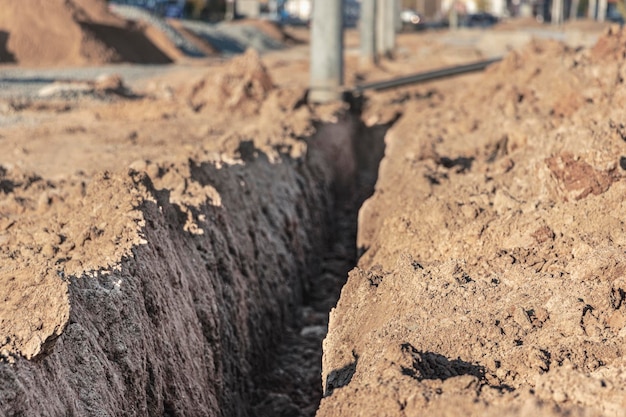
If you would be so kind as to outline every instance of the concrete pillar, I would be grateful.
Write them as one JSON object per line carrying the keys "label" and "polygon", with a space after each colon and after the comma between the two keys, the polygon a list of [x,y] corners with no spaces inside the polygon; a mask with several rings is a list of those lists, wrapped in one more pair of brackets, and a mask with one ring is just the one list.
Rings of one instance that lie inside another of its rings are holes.
{"label": "concrete pillar", "polygon": [[588,9],[588,18],[592,19],[596,19],[597,17],[596,11],[597,5],[597,0],[589,0]]}
{"label": "concrete pillar", "polygon": [[270,16],[274,19],[277,19],[278,17],[278,0],[269,0],[268,5],[269,12]]}
{"label": "concrete pillar", "polygon": [[401,10],[402,12],[402,1],[400,0],[395,0],[394,3],[394,51],[395,49],[395,34],[396,34],[402,31]]}
{"label": "concrete pillar", "polygon": [[375,0],[376,2],[375,31],[376,29],[375,39],[376,49],[376,53],[378,57],[384,56],[386,52],[385,49],[385,22],[386,24],[385,16],[385,12],[387,0]]}
{"label": "concrete pillar", "polygon": [[397,0],[386,0],[385,25],[385,37],[384,39],[385,55],[390,58],[393,57],[395,49],[396,23],[396,16],[395,18],[396,6]]}
{"label": "concrete pillar", "polygon": [[343,83],[343,0],[316,0],[313,9],[310,52],[311,56],[310,63],[310,81],[309,102],[322,103],[342,99],[341,87]]}
{"label": "concrete pillar", "polygon": [[606,19],[607,9],[607,0],[598,0],[598,13],[597,20],[603,23]]}
{"label": "concrete pillar", "polygon": [[552,17],[551,21],[552,25],[561,25],[563,20],[563,1],[561,0],[552,0],[552,8],[551,17]]}
{"label": "concrete pillar", "polygon": [[226,0],[225,20],[232,20],[235,18],[236,10],[235,0]]}
{"label": "concrete pillar", "polygon": [[376,19],[376,49],[379,56],[392,57],[395,47],[395,0],[377,0]]}
{"label": "concrete pillar", "polygon": [[569,19],[571,20],[575,20],[579,17],[578,16],[577,14],[580,3],[580,0],[572,0],[570,7],[569,15]]}
{"label": "concrete pillar", "polygon": [[459,19],[457,9],[457,4],[456,0],[451,3],[451,8],[449,12],[449,29],[452,30],[457,30],[459,26]]}
{"label": "concrete pillar", "polygon": [[376,33],[376,18],[377,4],[378,0],[362,0],[359,24],[360,38],[360,65],[364,67],[371,66],[377,62]]}

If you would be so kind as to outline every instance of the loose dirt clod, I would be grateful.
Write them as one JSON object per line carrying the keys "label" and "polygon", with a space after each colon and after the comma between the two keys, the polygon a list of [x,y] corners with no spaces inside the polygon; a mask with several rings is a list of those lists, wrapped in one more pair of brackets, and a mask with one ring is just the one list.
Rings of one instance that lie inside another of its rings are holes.
{"label": "loose dirt clod", "polygon": [[233,58],[227,65],[224,71],[217,74],[210,74],[192,86],[189,100],[193,107],[197,111],[205,110],[212,111],[217,107],[225,106],[227,109],[234,110],[241,114],[254,114],[258,112],[262,103],[266,98],[269,92],[274,88],[274,84],[270,76],[256,51],[252,49],[248,49],[245,54]]}

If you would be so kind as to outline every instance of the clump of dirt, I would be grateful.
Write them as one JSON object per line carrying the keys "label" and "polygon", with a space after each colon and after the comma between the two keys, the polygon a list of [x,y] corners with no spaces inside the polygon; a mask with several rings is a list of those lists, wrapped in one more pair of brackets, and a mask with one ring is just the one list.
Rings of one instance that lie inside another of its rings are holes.
{"label": "clump of dirt", "polygon": [[[0,331],[4,338],[1,342],[0,351],[6,357],[17,355],[30,359],[46,351],[64,329],[69,318],[68,287],[66,276],[78,275],[102,268],[113,268],[118,259],[130,254],[131,247],[142,242],[139,232],[143,220],[141,214],[134,209],[138,204],[138,194],[132,191],[129,182],[123,178],[106,173],[92,181],[82,178],[58,182],[46,180],[36,175],[0,166],[0,239],[2,270],[0,277],[4,291],[1,316]],[[99,197],[104,197],[110,204],[97,203]],[[83,216],[89,220],[82,223],[78,220]],[[113,191],[117,187],[125,192]]]}
{"label": "clump of dirt", "polygon": [[107,4],[104,0],[28,0],[19,2],[9,2],[3,5],[3,12],[0,16],[0,29],[9,36],[5,47],[17,63],[28,66],[99,64],[113,62],[153,63],[168,63],[172,60],[148,39],[143,28],[117,17],[108,11]]}
{"label": "clump of dirt", "polygon": [[212,111],[216,108],[224,107],[231,110],[236,108],[238,112],[245,114],[253,114],[257,113],[268,94],[275,86],[257,51],[249,48],[243,55],[233,58],[227,65],[226,69],[216,74],[212,72],[204,78],[192,86],[189,101],[196,111]]}
{"label": "clump of dirt", "polygon": [[336,309],[331,314],[328,337],[324,343],[323,374],[325,397],[317,416],[366,414],[395,416],[468,414],[473,415],[622,415],[626,405],[624,345],[626,339],[626,227],[623,220],[626,173],[620,164],[626,153],[623,111],[626,63],[623,52],[625,31],[611,27],[592,49],[573,49],[554,41],[534,41],[490,68],[485,74],[467,78],[463,86],[441,87],[437,98],[405,102],[404,115],[386,136],[387,147],[374,196],[364,204],[360,212],[358,245],[364,253],[348,280]]}

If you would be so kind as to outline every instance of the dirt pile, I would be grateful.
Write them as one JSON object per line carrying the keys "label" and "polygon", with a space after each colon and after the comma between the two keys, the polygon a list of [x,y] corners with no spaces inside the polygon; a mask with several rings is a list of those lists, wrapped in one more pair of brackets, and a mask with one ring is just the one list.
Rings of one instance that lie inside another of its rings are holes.
{"label": "dirt pile", "polygon": [[212,111],[216,108],[224,107],[231,110],[236,109],[244,114],[252,114],[257,113],[268,94],[274,87],[274,83],[256,51],[252,49],[248,49],[245,54],[236,57],[229,61],[225,70],[217,73],[212,72],[192,86],[189,101],[193,107],[199,111],[203,110]]}
{"label": "dirt pile", "polygon": [[612,27],[591,50],[572,49],[553,41],[535,41],[455,89],[442,89],[430,98],[406,102],[403,116],[386,137],[387,148],[374,196],[360,209],[358,246],[364,253],[343,290],[338,306],[331,314],[329,334],[324,343],[323,374],[325,396],[317,416],[362,415],[412,416],[423,415],[623,415],[626,408],[626,362],[624,355],[626,336],[626,231],[623,219],[626,185],[623,98],[625,93],[624,31]]}
{"label": "dirt pile", "polygon": [[[231,130],[231,150],[238,146],[239,141],[253,138],[256,144],[270,143],[277,137],[306,138],[314,132],[314,121],[321,116],[306,104],[306,88],[298,86],[277,87],[273,78],[256,50],[249,49],[243,54],[235,57],[220,67],[188,83],[179,89],[179,94],[186,98],[186,103],[190,110],[199,115],[211,118],[213,125],[230,125],[238,123],[237,129]],[[322,112],[332,113],[338,106],[331,106]],[[239,119],[246,117],[247,122],[242,124]]]}
{"label": "dirt pile", "polygon": [[154,63],[168,63],[172,60],[150,41],[141,27],[117,17],[108,11],[107,4],[104,0],[35,0],[19,1],[11,0],[3,3],[3,11],[0,15],[0,29],[5,35],[5,43],[0,36],[0,44],[5,51],[0,50],[0,56],[6,62],[7,50],[19,64],[29,66],[99,64],[113,62]]}
{"label": "dirt pile", "polygon": [[[120,177],[110,178],[108,174],[88,183],[87,178],[76,178],[69,181],[57,182],[47,181],[37,175],[2,167],[0,171],[2,202],[0,206],[0,224],[2,252],[2,285],[5,290],[0,331],[4,338],[0,350],[7,359],[15,355],[31,358],[45,351],[64,329],[69,318],[68,289],[66,276],[80,276],[83,272],[113,267],[117,259],[129,255],[131,247],[142,241],[138,233],[142,220],[140,214],[133,209],[139,204],[134,193],[117,193],[107,187],[114,184],[124,190],[130,190],[129,183]],[[113,202],[112,206],[95,203],[101,197]],[[85,213],[88,222],[82,222],[79,213]],[[113,216],[115,210],[123,216]],[[48,225],[42,229],[41,224]]]}

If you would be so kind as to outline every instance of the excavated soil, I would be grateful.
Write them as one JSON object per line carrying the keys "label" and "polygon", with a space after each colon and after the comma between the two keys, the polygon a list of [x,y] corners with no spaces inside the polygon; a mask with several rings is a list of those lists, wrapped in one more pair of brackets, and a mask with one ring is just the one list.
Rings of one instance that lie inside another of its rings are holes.
{"label": "excavated soil", "polygon": [[386,150],[374,196],[360,210],[358,246],[363,255],[343,290],[337,308],[331,313],[329,333],[324,342],[323,376],[324,396],[318,416],[360,415],[393,416],[442,415],[624,415],[626,408],[626,363],[624,352],[626,333],[626,236],[624,196],[626,191],[624,118],[626,33],[614,27],[590,49],[571,48],[557,42],[536,40],[454,89],[441,90],[427,100],[406,100],[402,117],[386,136]]}
{"label": "excavated soil", "polygon": [[[230,61],[207,63],[207,67],[179,65],[158,78],[125,84],[123,75],[76,83],[52,83],[36,98],[17,95],[0,102],[0,293],[0,415],[196,415],[201,416],[424,415],[619,415],[624,408],[626,368],[623,357],[625,311],[623,203],[626,144],[621,112],[626,34],[614,29],[590,48],[537,39],[482,73],[353,99],[350,104],[310,106],[306,103],[308,52],[305,45],[262,57],[252,51]],[[401,35],[396,60],[359,70],[356,56],[348,50],[346,79],[353,84],[471,61],[504,52],[528,35],[501,31],[496,39],[487,32]],[[598,32],[585,32],[572,38],[586,42]]]}
{"label": "excavated soil", "polygon": [[[172,62],[172,58],[154,43],[171,52],[175,48],[167,41],[159,38],[155,31],[132,22],[126,21],[109,12],[106,0],[9,0],[4,2],[0,16],[0,62],[15,62],[27,66],[55,66],[90,65],[117,62],[125,62],[151,64]],[[154,41],[149,37],[155,37]]]}

